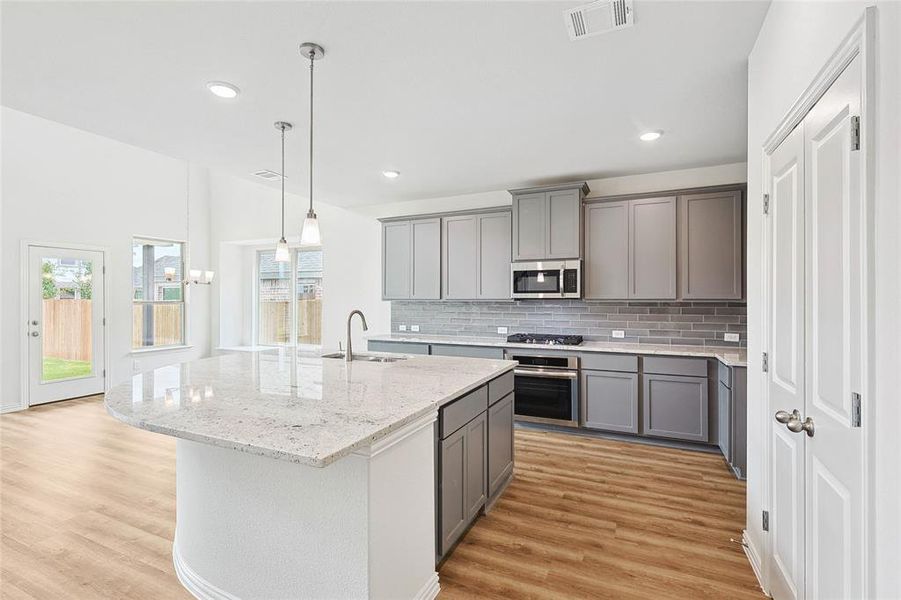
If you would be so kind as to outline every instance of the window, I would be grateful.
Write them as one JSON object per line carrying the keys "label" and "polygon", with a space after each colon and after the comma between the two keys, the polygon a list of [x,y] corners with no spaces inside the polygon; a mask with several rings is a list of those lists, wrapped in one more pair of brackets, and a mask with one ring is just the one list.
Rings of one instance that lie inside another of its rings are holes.
{"label": "window", "polygon": [[132,345],[134,349],[181,345],[185,344],[184,333],[185,328],[184,277],[184,244],[180,242],[144,239],[134,239],[132,275],[133,284],[133,326]]}
{"label": "window", "polygon": [[275,262],[274,251],[259,251],[257,265],[257,340],[260,345],[321,345],[322,253],[321,249],[299,249],[292,252],[291,261],[287,263]]}

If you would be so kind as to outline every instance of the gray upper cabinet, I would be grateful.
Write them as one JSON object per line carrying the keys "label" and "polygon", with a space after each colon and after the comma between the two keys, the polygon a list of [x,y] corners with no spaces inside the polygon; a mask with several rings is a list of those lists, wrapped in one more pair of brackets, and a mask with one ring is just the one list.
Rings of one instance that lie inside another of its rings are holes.
{"label": "gray upper cabinet", "polygon": [[680,294],[683,299],[741,299],[743,294],[743,206],[741,190],[686,195],[679,198],[680,219],[679,234],[679,268]]}
{"label": "gray upper cabinet", "polygon": [[411,226],[409,221],[383,223],[382,230],[382,291],[383,299],[409,299],[411,294]]}
{"label": "gray upper cabinet", "polygon": [[558,259],[579,258],[581,254],[581,224],[580,220],[582,195],[578,189],[552,191],[547,193],[547,249],[546,254],[543,258]]}
{"label": "gray upper cabinet", "polygon": [[677,297],[676,276],[676,196],[635,200],[630,201],[629,221],[630,243],[629,261],[630,283],[629,298],[647,300],[672,300]]}
{"label": "gray upper cabinet", "polygon": [[384,300],[405,299],[440,299],[441,272],[440,251],[440,220],[435,218],[407,221],[397,221],[382,223],[382,294]]}
{"label": "gray upper cabinet", "polygon": [[625,299],[629,297],[629,203],[626,201],[591,204],[586,205],[585,214],[585,239],[584,294],[587,299]]}
{"label": "gray upper cabinet", "polygon": [[442,269],[442,283],[445,299],[469,300],[506,299],[511,298],[510,281],[511,239],[511,212],[505,212],[447,216],[442,219],[443,236]]}
{"label": "gray upper cabinet", "polygon": [[581,203],[589,187],[583,182],[546,188],[534,188],[526,190],[510,190],[513,197],[513,261],[519,261],[554,259],[574,259],[582,257]]}
{"label": "gray upper cabinet", "polygon": [[443,254],[442,280],[445,299],[476,299],[478,292],[478,218],[474,215],[443,217]]}
{"label": "gray upper cabinet", "polygon": [[546,258],[547,210],[547,202],[546,193],[541,192],[513,196],[513,260],[538,260]]}
{"label": "gray upper cabinet", "polygon": [[478,215],[478,284],[477,295],[478,299],[510,299],[512,295],[510,270],[512,241],[511,212],[504,212]]}
{"label": "gray upper cabinet", "polygon": [[412,265],[411,276],[411,299],[439,299],[441,295],[441,221],[437,218],[412,221],[410,233],[412,240],[411,261]]}

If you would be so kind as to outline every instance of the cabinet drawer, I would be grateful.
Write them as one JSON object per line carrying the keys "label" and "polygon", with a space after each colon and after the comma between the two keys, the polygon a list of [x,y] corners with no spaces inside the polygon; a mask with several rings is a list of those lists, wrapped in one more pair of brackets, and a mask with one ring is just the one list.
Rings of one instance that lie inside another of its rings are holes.
{"label": "cabinet drawer", "polygon": [[638,355],[594,353],[582,354],[581,365],[582,369],[593,370],[609,371],[630,372],[634,373],[638,371]]}
{"label": "cabinet drawer", "polygon": [[492,405],[512,392],[514,388],[514,374],[512,370],[496,378],[488,383],[488,404]]}
{"label": "cabinet drawer", "polygon": [[498,347],[487,347],[464,345],[442,345],[432,344],[431,349],[432,355],[495,359],[503,359],[503,349]]}
{"label": "cabinet drawer", "polygon": [[374,352],[383,352],[407,354],[429,354],[429,345],[424,343],[400,342],[390,342],[372,340],[368,342],[368,350]]}
{"label": "cabinet drawer", "polygon": [[442,440],[453,433],[480,414],[486,411],[488,404],[488,386],[482,386],[476,390],[452,402],[441,409],[439,417],[440,433]]}
{"label": "cabinet drawer", "polygon": [[708,372],[707,367],[707,359],[701,358],[665,357],[649,356],[642,357],[644,373],[701,377],[707,377]]}
{"label": "cabinet drawer", "polygon": [[727,388],[732,389],[732,372],[731,368],[718,361],[717,360],[718,370],[718,378],[719,382],[726,386]]}

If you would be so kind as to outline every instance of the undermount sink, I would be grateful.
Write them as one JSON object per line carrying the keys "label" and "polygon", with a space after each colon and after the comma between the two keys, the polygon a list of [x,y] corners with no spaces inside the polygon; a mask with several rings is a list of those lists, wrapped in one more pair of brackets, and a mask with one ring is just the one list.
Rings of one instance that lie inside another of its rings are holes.
{"label": "undermount sink", "polygon": [[[386,363],[391,363],[407,359],[405,357],[401,357],[381,356],[366,354],[353,354],[353,361],[360,361]],[[322,358],[337,359],[344,359],[347,354],[343,352],[336,352],[322,355]]]}

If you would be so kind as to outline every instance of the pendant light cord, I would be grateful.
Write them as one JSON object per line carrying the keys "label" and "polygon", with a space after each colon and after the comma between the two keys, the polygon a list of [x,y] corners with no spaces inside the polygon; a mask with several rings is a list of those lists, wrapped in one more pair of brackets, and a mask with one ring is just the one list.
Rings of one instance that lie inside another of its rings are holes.
{"label": "pendant light cord", "polygon": [[286,128],[283,123],[280,127],[281,131],[281,239],[285,239],[285,158],[285,130]]}
{"label": "pendant light cord", "polygon": [[310,62],[310,108],[309,131],[309,189],[310,213],[313,213],[313,93],[315,49],[311,49],[309,54]]}

